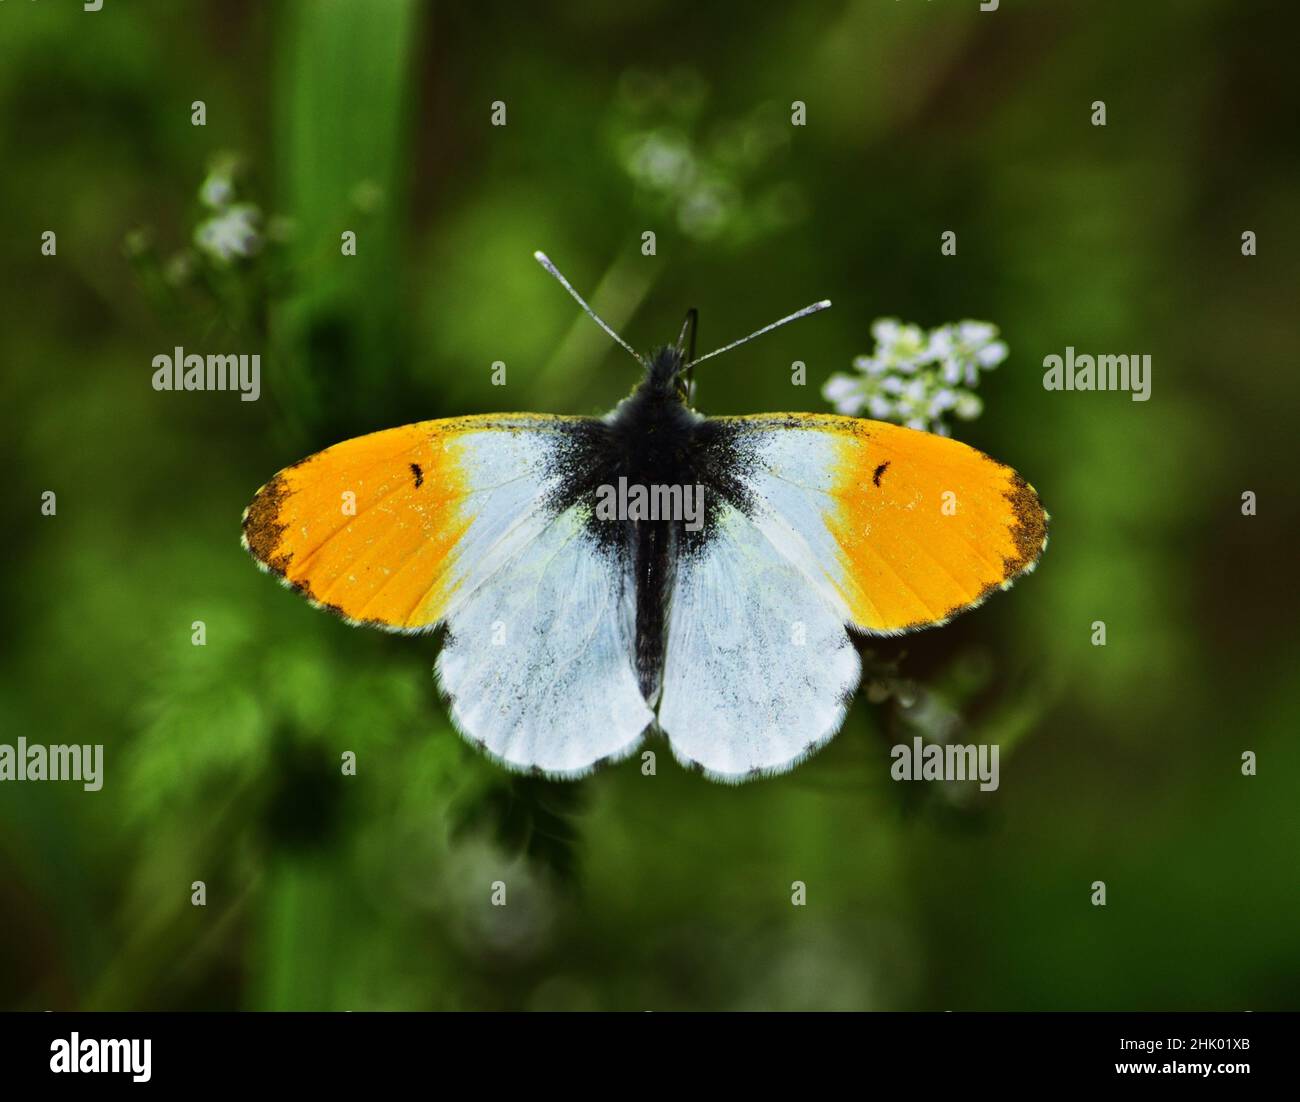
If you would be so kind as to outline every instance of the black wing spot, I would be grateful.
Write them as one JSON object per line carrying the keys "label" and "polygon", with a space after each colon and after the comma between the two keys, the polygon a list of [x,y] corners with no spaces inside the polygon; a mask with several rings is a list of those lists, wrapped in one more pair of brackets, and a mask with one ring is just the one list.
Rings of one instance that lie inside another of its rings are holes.
{"label": "black wing spot", "polygon": [[889,466],[891,462],[887,461],[877,466],[874,470],[872,478],[873,484],[878,488],[881,484],[881,477]]}
{"label": "black wing spot", "polygon": [[410,468],[414,476],[414,485],[416,489],[420,488],[423,482],[423,474],[421,466],[415,463],[411,463]]}

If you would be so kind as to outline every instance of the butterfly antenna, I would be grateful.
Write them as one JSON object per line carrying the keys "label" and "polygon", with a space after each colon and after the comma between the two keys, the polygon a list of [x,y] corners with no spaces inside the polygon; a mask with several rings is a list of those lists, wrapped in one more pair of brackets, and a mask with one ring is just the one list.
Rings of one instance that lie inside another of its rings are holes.
{"label": "butterfly antenna", "polygon": [[[696,340],[698,324],[698,310],[693,307],[687,313],[676,346],[679,358],[686,364],[695,358]],[[688,366],[681,369],[684,376],[686,397],[688,402],[692,401],[694,388],[693,373]]]}
{"label": "butterfly antenna", "polygon": [[764,327],[754,332],[749,335],[691,361],[685,367],[689,369],[707,360],[733,349],[786,324],[825,309],[831,306],[831,300],[821,300]]}
{"label": "butterfly antenna", "polygon": [[592,309],[544,253],[539,250],[534,252],[534,257],[542,266],[551,275],[562,285],[593,321],[631,355],[641,366],[646,367],[646,361],[603,320]]}

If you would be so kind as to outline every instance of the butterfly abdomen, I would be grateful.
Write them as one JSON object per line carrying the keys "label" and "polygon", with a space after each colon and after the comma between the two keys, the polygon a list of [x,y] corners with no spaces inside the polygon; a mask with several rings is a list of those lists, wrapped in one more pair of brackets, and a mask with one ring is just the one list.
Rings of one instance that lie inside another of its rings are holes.
{"label": "butterfly abdomen", "polygon": [[653,706],[660,695],[670,603],[678,559],[699,552],[710,538],[712,519],[727,493],[730,448],[727,435],[687,407],[673,388],[669,373],[651,370],[644,384],[619,407],[606,423],[607,431],[580,461],[588,494],[613,493],[621,507],[637,496],[651,504],[652,515],[611,515],[593,508],[590,523],[595,537],[608,552],[623,557],[635,586],[634,661],[640,689],[647,702]]}
{"label": "butterfly abdomen", "polygon": [[636,583],[635,656],[640,689],[648,704],[653,707],[659,697],[666,642],[666,611],[672,584],[675,537],[672,521],[644,521],[636,524],[633,531],[633,552]]}

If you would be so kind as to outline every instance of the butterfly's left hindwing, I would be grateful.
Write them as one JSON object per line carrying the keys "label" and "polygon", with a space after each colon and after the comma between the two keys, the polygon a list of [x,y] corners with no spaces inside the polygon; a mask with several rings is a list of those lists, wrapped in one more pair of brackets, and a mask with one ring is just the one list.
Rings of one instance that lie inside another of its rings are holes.
{"label": "butterfly's left hindwing", "polygon": [[831,596],[811,583],[807,564],[774,543],[753,518],[732,505],[714,509],[710,534],[694,549],[685,545],[677,563],[670,605],[659,721],[679,761],[701,768],[713,779],[733,782],[790,768],[830,739],[840,727],[859,678],[860,660],[845,630],[843,613]]}
{"label": "butterfly's left hindwing", "polygon": [[714,511],[703,539],[682,544],[671,598],[659,722],[678,757],[730,782],[790,768],[835,735],[859,679],[859,662],[845,625],[870,633],[893,634],[941,623],[1032,568],[1046,541],[1046,516],[1034,491],[1013,470],[954,440],[878,422],[826,415],[782,414],[711,420],[714,437],[725,440],[735,499]]}
{"label": "butterfly's left hindwing", "polygon": [[592,538],[582,508],[565,495],[585,435],[598,430],[594,421],[524,414],[458,418],[420,423],[343,442],[281,472],[259,491],[244,517],[244,543],[260,564],[317,604],[349,619],[392,630],[417,631],[445,623],[448,632],[437,666],[440,683],[452,701],[452,717],[464,735],[509,767],[566,777],[580,775],[600,760],[632,752],[653,716],[637,686],[633,663],[633,580],[626,555]]}

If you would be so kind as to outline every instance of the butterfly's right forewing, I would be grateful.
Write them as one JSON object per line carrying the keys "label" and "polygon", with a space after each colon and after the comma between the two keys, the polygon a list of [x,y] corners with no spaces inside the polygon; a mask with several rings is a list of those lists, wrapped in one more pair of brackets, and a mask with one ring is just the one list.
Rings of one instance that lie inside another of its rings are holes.
{"label": "butterfly's right forewing", "polygon": [[569,778],[632,751],[654,717],[638,686],[634,660],[635,589],[626,545],[601,537],[589,522],[591,495],[582,491],[593,470],[591,440],[604,430],[591,419],[504,414],[424,422],[343,442],[281,472],[260,491],[244,517],[244,543],[262,565],[314,602],[354,621],[394,630],[418,631],[445,624],[447,633],[435,668],[457,728],[471,741],[510,768]]}
{"label": "butterfly's right forewing", "polygon": [[1047,519],[1035,492],[1015,471],[954,440],[878,422],[826,415],[777,414],[708,421],[710,446],[699,451],[715,500],[706,532],[680,544],[670,609],[658,719],[678,757],[725,781],[787,770],[831,738],[841,723],[859,676],[859,660],[845,627],[886,635],[939,624],[1031,569],[1045,545]]}

